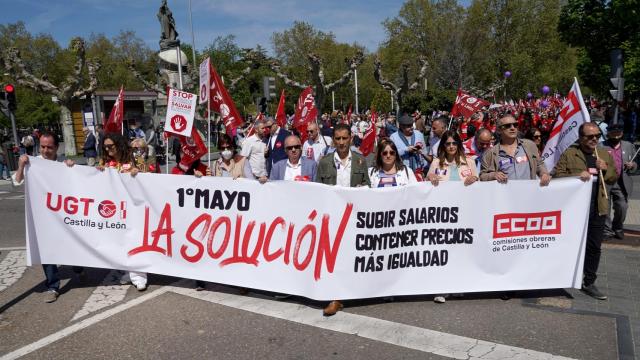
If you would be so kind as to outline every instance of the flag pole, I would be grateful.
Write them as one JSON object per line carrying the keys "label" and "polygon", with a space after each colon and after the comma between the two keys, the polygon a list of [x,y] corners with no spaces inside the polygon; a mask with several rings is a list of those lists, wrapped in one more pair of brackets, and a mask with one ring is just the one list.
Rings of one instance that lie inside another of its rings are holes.
{"label": "flag pole", "polygon": [[[211,155],[210,151],[211,143],[211,112],[208,108],[207,111],[207,115],[208,135],[208,166],[210,170],[211,168]],[[209,104],[207,102],[207,108]]]}
{"label": "flag pole", "polygon": [[[604,177],[603,174],[602,169],[599,169],[599,173],[601,181],[603,191],[606,199],[608,200],[608,196],[606,188],[604,181]],[[596,148],[594,151],[596,155],[596,159],[599,160],[600,160],[597,150]]]}

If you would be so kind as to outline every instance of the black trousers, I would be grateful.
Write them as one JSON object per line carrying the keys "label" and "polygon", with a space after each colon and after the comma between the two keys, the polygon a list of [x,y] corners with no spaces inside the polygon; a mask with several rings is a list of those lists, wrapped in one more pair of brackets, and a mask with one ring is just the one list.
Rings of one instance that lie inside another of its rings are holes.
{"label": "black trousers", "polygon": [[593,191],[588,221],[587,240],[583,273],[583,283],[587,286],[594,283],[597,277],[597,272],[601,255],[601,247],[606,219],[608,215],[598,215],[597,202],[597,191]]}

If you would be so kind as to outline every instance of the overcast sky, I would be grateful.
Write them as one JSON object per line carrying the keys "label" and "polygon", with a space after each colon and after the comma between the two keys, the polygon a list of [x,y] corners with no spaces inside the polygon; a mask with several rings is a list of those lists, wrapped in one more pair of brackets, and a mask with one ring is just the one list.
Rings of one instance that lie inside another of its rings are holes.
{"label": "overcast sky", "polygon": [[[386,38],[382,23],[386,18],[396,17],[403,1],[399,0],[369,0],[365,1],[327,0],[306,1],[290,0],[192,0],[193,23],[196,48],[200,49],[209,44],[217,36],[233,34],[241,47],[254,47],[257,43],[271,51],[270,37],[275,32],[280,32],[291,27],[295,20],[310,22],[316,29],[334,33],[338,42],[352,43],[357,42],[373,52]],[[104,33],[110,38],[122,30],[132,30],[153,49],[158,49],[160,27],[156,16],[161,0],[13,0],[11,6],[4,5],[0,17],[0,23],[5,24],[23,20],[31,33],[49,33],[64,47],[73,36],[87,37],[92,33]],[[181,41],[191,43],[191,35],[188,19],[188,0],[169,0],[168,4],[173,13]]]}

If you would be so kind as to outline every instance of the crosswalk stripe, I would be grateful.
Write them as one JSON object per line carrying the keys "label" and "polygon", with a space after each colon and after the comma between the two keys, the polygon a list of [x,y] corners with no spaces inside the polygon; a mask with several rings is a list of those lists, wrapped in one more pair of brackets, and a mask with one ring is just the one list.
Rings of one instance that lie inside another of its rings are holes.
{"label": "crosswalk stripe", "polygon": [[129,285],[120,285],[120,272],[116,270],[112,270],[104,278],[100,286],[97,287],[85,302],[82,307],[73,317],[70,321],[74,321],[80,318],[122,301],[125,298]]}
{"label": "crosswalk stripe", "polygon": [[20,279],[23,275],[26,269],[26,251],[22,250],[10,251],[0,264],[0,291],[4,290]]}

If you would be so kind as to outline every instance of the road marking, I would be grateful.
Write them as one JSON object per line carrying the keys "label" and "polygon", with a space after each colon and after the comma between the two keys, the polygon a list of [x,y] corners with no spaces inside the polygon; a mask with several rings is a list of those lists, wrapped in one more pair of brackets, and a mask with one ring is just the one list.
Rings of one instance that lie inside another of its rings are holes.
{"label": "road marking", "polygon": [[76,313],[70,321],[74,321],[80,318],[122,301],[125,297],[130,285],[120,285],[121,272],[112,269],[104,278],[100,286],[97,287],[85,302],[81,310]]}
{"label": "road marking", "polygon": [[170,290],[170,288],[166,286],[131,300],[125,303],[112,308],[69,326],[57,332],[43,338],[35,342],[0,357],[0,360],[16,359],[46,346],[54,342],[64,338],[92,325],[97,323],[132,307],[154,298]]}
{"label": "road marking", "polygon": [[20,279],[23,275],[26,269],[26,251],[22,250],[17,251],[10,251],[0,264],[0,291],[4,290]]}
{"label": "road marking", "polygon": [[470,360],[516,358],[520,360],[561,359],[571,359],[546,353],[456,335],[345,312],[341,312],[330,318],[323,317],[320,310],[301,305],[238,295],[206,291],[198,291],[185,287],[186,281],[182,280],[171,286],[166,286],[99,313],[1,357],[0,360],[16,359],[37,350],[108,318],[167,292],[172,292],[186,296],[258,314],[306,325],[348,334],[450,358]]}
{"label": "road marking", "polygon": [[329,318],[323,317],[320,310],[301,305],[225,293],[205,291],[198,292],[191,288],[173,287],[173,292],[194,298],[258,314],[334,331],[344,333],[433,354],[456,359],[536,359],[570,359],[565,357],[557,356],[550,354],[456,335],[364,316],[345,312],[341,312]]}

